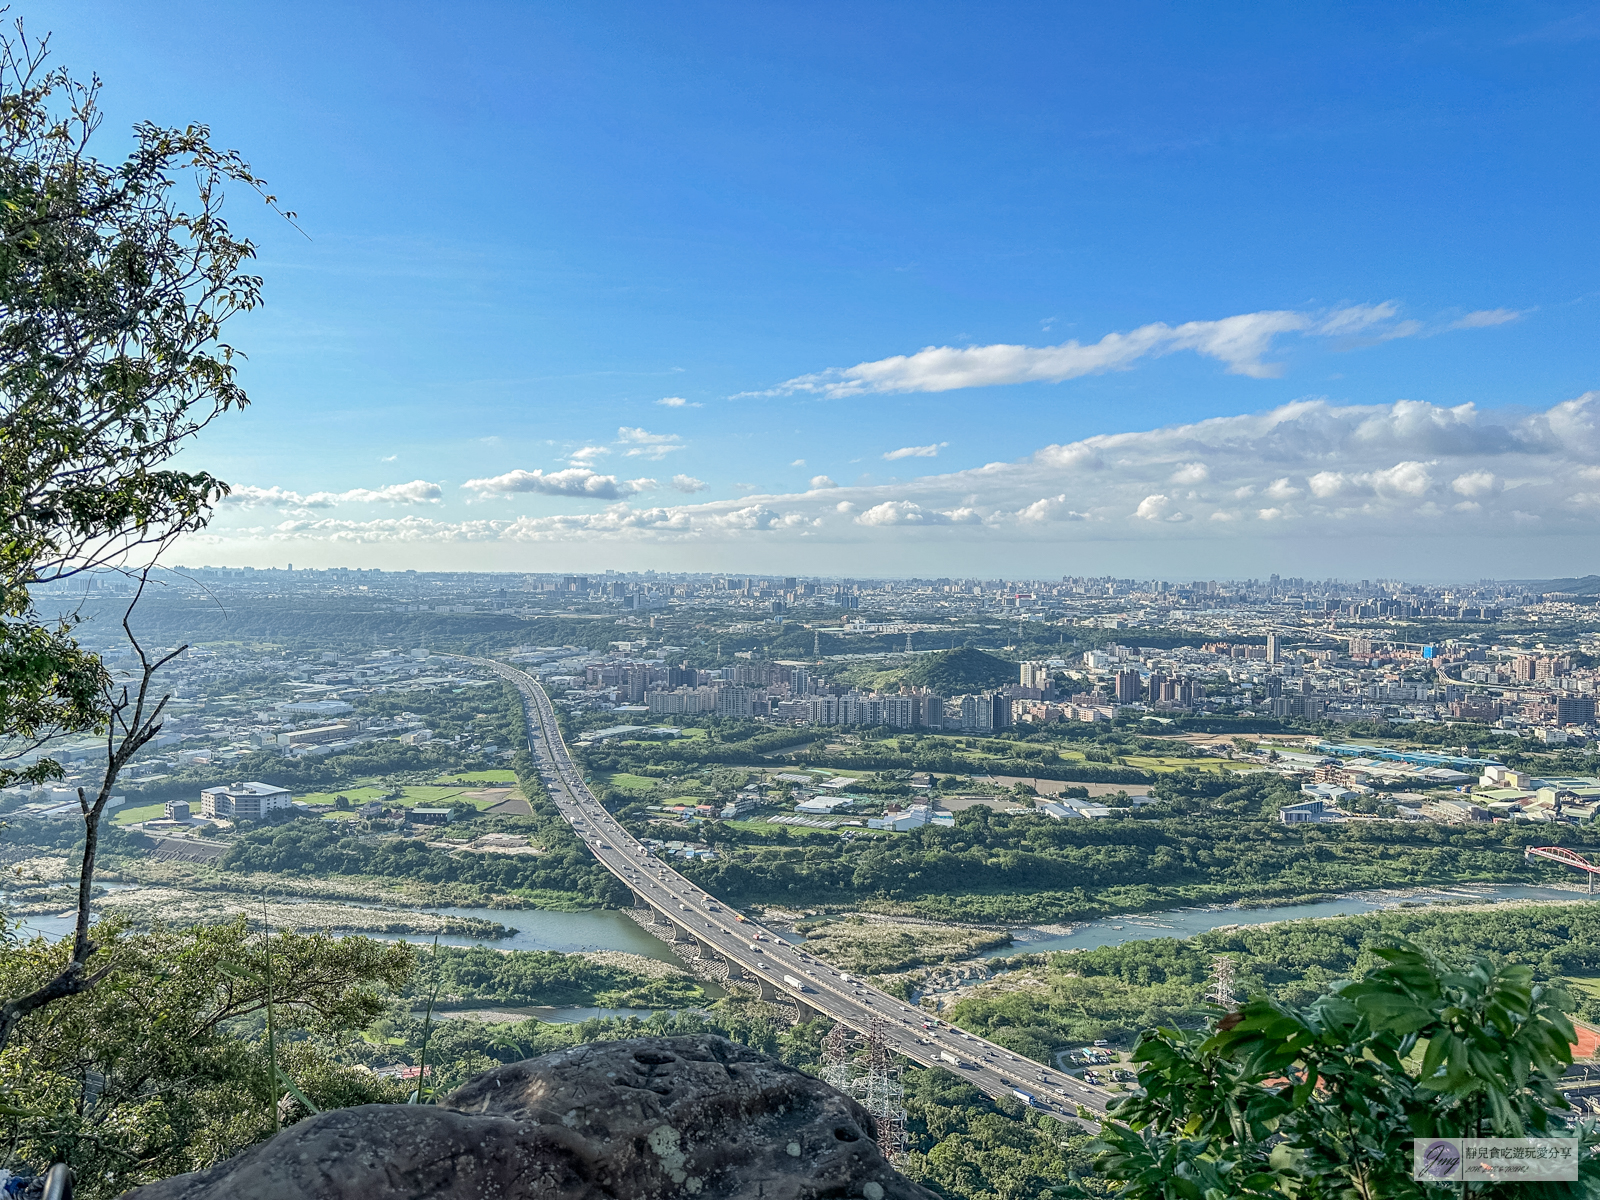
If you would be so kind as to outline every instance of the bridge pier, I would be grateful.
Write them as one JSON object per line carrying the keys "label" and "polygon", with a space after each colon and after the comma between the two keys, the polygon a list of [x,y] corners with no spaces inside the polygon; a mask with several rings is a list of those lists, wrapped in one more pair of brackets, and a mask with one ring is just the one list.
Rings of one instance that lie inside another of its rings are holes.
{"label": "bridge pier", "polygon": [[765,978],[758,976],[753,976],[758,984],[760,999],[767,1001],[776,1001],[778,997],[778,992],[771,982]]}
{"label": "bridge pier", "polygon": [[731,982],[735,982],[747,978],[746,974],[737,962],[731,958],[724,958],[727,969],[727,979]]}
{"label": "bridge pier", "polygon": [[824,1014],[802,999],[796,997],[797,1013],[799,1023],[806,1023]]}

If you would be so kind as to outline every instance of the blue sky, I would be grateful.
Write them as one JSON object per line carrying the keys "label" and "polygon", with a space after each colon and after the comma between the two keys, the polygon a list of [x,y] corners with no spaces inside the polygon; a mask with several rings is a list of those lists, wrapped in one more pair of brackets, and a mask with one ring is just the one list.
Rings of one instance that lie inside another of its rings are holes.
{"label": "blue sky", "polygon": [[105,155],[134,120],[203,121],[265,174],[310,237],[301,237],[240,196],[233,218],[259,240],[268,306],[233,326],[254,407],[211,428],[188,456],[240,488],[207,535],[179,551],[185,562],[538,569],[662,568],[854,573],[1566,575],[1596,569],[1600,399],[1595,154],[1600,7],[1575,5],[707,4],[212,5],[29,3],[12,10],[53,37],[58,62],[105,79]]}

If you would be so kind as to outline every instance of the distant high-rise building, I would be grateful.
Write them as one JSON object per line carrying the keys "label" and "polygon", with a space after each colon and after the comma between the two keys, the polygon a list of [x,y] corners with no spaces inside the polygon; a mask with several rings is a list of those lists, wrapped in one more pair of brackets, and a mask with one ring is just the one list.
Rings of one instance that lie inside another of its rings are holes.
{"label": "distant high-rise building", "polygon": [[1558,698],[1556,702],[1556,724],[1562,726],[1571,724],[1580,725],[1590,725],[1594,723],[1596,703],[1594,697],[1584,697],[1572,696]]}
{"label": "distant high-rise building", "polygon": [[1266,637],[1266,661],[1270,664],[1276,664],[1280,662],[1280,652],[1278,635],[1270,632]]}
{"label": "distant high-rise building", "polygon": [[1117,673],[1115,677],[1115,698],[1118,703],[1136,703],[1140,697],[1141,684],[1139,672],[1135,670],[1125,670]]}

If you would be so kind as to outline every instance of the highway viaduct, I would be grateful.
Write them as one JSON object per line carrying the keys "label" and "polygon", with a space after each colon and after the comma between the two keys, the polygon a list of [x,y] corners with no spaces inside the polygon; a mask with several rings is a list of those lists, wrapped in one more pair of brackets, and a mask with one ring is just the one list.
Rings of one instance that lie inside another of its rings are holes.
{"label": "highway viaduct", "polygon": [[929,1014],[819,960],[734,911],[656,858],[607,812],[586,785],[561,736],[549,698],[534,676],[494,660],[472,658],[465,660],[487,668],[516,687],[524,700],[530,749],[548,795],[596,859],[631,890],[638,904],[650,908],[654,923],[671,927],[670,939],[725,964],[730,981],[752,981],[766,1000],[790,999],[803,1019],[821,1013],[865,1035],[875,1024],[890,1050],[923,1065],[948,1068],[994,1097],[1023,1095],[1031,1104],[1056,1115],[1073,1115],[1079,1105],[1103,1116],[1111,1094],[971,1034],[933,1021]]}

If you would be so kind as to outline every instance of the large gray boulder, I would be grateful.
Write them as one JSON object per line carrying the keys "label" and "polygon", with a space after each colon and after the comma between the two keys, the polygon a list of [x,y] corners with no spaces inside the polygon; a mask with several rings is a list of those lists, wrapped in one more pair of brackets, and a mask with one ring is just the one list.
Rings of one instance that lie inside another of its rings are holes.
{"label": "large gray boulder", "polygon": [[770,1057],[715,1036],[638,1039],[587,1045],[495,1069],[477,1077],[436,1106],[366,1105],[313,1116],[228,1162],[129,1191],[123,1200],[537,1200],[639,1200],[680,1197],[779,1200],[861,1197],[865,1200],[932,1200],[932,1194],[901,1176],[882,1157],[874,1140],[872,1119],[854,1100]]}

